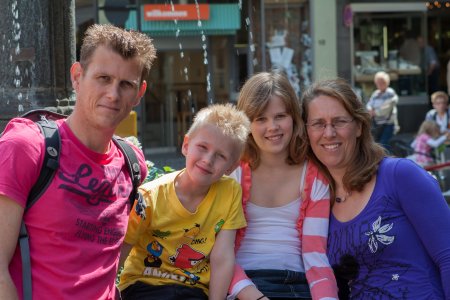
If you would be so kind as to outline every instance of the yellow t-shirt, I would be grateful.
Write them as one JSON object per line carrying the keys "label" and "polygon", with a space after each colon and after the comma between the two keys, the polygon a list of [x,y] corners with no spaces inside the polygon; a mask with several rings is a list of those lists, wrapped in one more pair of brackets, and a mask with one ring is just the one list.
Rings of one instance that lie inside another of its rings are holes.
{"label": "yellow t-shirt", "polygon": [[175,192],[174,179],[183,171],[178,171],[163,176],[142,186],[140,190],[143,196],[142,200],[136,202],[131,212],[125,242],[134,245],[125,263],[124,269],[120,278],[119,289],[123,290],[135,282],[139,281],[153,285],[178,284],[202,288],[207,295],[210,278],[210,266],[209,257],[215,242],[216,234],[222,229],[238,229],[246,226],[246,223],[241,203],[241,187],[235,180],[224,176],[216,183],[212,184],[207,194],[198,207],[195,213],[189,212],[180,202]]}

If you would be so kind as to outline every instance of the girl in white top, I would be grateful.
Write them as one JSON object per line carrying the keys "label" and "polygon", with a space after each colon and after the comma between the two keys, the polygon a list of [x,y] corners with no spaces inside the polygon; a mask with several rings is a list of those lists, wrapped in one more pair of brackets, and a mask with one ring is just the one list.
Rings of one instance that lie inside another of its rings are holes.
{"label": "girl in white top", "polygon": [[229,299],[251,300],[262,299],[280,300],[285,299],[337,299],[337,287],[334,275],[326,256],[326,247],[330,206],[329,186],[315,165],[306,159],[305,126],[301,118],[301,108],[297,97],[288,79],[283,74],[263,72],[253,75],[244,85],[240,92],[237,106],[246,113],[251,122],[251,131],[240,167],[235,174],[242,187],[243,205],[248,227],[237,232],[236,259],[238,263],[231,285]]}

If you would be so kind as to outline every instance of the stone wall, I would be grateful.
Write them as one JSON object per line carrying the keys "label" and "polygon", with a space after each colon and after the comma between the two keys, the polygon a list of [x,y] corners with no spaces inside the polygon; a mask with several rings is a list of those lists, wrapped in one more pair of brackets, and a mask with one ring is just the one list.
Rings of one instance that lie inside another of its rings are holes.
{"label": "stone wall", "polygon": [[29,110],[47,107],[58,107],[57,99],[70,98],[72,93],[69,70],[76,57],[75,52],[75,0],[11,0],[9,1],[0,1],[0,26],[1,30],[0,41],[0,99],[0,132],[2,131],[8,120]]}

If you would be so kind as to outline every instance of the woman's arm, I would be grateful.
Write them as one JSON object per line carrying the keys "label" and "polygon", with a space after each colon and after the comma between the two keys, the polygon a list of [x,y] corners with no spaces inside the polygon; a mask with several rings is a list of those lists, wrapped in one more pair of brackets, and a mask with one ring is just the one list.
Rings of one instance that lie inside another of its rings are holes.
{"label": "woman's arm", "polygon": [[433,261],[440,270],[441,282],[445,295],[445,299],[450,299],[450,258],[450,209],[443,196],[437,181],[424,170],[409,160],[401,160],[397,165],[393,178],[403,178],[402,182],[396,182],[396,192],[402,208],[415,230]]}

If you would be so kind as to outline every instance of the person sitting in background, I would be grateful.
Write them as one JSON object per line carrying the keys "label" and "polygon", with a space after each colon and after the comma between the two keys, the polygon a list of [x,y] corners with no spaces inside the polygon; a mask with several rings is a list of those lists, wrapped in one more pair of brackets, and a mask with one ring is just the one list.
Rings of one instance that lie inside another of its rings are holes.
{"label": "person sitting in background", "polygon": [[341,300],[345,299],[345,292],[350,293],[349,299],[450,299],[450,209],[443,196],[438,183],[427,171],[408,159],[387,157],[384,149],[374,141],[370,133],[370,116],[347,82],[339,79],[317,81],[305,91],[302,98],[303,118],[307,125],[309,154],[314,162],[321,166],[330,181],[334,202],[331,212],[327,253],[340,285],[339,290]]}
{"label": "person sitting in background", "polygon": [[449,97],[446,93],[441,91],[436,91],[431,96],[431,100],[433,108],[426,113],[425,120],[435,121],[438,125],[441,133],[445,133],[449,131],[450,123],[450,110],[448,106]]}
{"label": "person sitting in background", "polygon": [[447,139],[450,135],[450,132],[443,135],[440,134],[440,129],[437,123],[433,121],[427,120],[423,121],[415,138],[411,145],[414,150],[414,154],[407,157],[422,166],[426,166],[432,164],[434,160],[433,158],[434,156],[433,150],[443,144]]}
{"label": "person sitting in background", "polygon": [[237,166],[248,136],[250,123],[246,115],[230,104],[226,105],[215,104],[207,107],[199,111],[185,137],[182,146],[182,152],[186,159],[186,169],[173,172],[141,186],[140,191],[143,197],[137,201],[130,215],[130,220],[121,253],[120,265],[126,259],[119,285],[123,299],[188,300],[212,299],[221,300],[225,299],[233,273],[235,261],[234,244],[236,230],[246,225],[241,203],[241,188],[236,181],[222,175],[231,173]]}
{"label": "person sitting in background", "polygon": [[372,129],[372,133],[376,142],[380,143],[386,149],[390,152],[390,147],[389,142],[392,137],[398,130],[397,109],[398,97],[395,91],[389,87],[390,81],[390,75],[383,71],[375,73],[374,82],[377,88],[377,90],[373,92],[366,106],[373,119]]}

